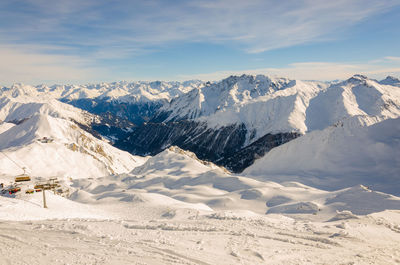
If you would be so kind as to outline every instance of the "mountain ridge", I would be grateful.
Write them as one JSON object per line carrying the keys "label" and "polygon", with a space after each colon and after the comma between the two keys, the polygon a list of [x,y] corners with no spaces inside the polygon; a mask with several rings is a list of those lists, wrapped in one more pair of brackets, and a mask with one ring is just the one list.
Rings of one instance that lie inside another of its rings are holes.
{"label": "mountain ridge", "polygon": [[[14,98],[25,98],[34,95],[51,100],[58,99],[94,113],[90,121],[80,122],[88,131],[102,135],[122,149],[138,155],[153,155],[173,145],[195,152],[198,157],[227,167],[236,172],[240,172],[273,148],[305,134],[339,124],[345,120],[354,117],[363,121],[366,126],[391,118],[400,117],[400,92],[396,84],[396,78],[388,77],[380,82],[362,75],[355,75],[345,81],[329,83],[294,80],[286,78],[275,78],[262,75],[243,75],[229,77],[217,82],[141,82],[132,83],[124,82],[83,86],[81,91],[78,86],[71,86],[64,92],[62,86],[44,87],[36,87],[17,85],[2,91],[3,96]],[[129,88],[135,90],[137,94],[128,95]]]}

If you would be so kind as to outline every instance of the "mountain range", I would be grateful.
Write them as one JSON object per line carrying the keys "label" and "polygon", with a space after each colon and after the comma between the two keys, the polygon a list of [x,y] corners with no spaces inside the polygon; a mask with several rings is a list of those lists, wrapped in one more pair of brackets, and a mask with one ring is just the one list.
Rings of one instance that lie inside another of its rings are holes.
{"label": "mountain range", "polygon": [[[365,128],[389,119],[397,119],[400,115],[400,80],[390,76],[380,82],[358,74],[344,81],[328,83],[324,82],[292,80],[287,78],[276,78],[260,75],[229,76],[218,82],[189,81],[185,82],[125,82],[105,83],[94,85],[75,85],[33,86],[16,84],[8,88],[2,88],[0,96],[0,119],[8,124],[4,128],[10,124],[21,124],[35,115],[38,123],[46,123],[48,119],[62,120],[76,125],[77,129],[87,132],[133,155],[154,155],[171,146],[176,146],[194,152],[199,159],[210,161],[233,172],[241,172],[273,149],[296,139],[315,134],[319,131],[329,130],[345,125],[346,128],[360,127]],[[14,142],[25,142],[18,138]]]}
{"label": "mountain range", "polygon": [[[392,76],[380,81],[357,75],[345,81],[327,83],[245,75],[229,77],[219,82],[126,82],[78,86],[36,86],[18,85],[0,89],[0,223],[2,239],[0,245],[2,263],[45,264],[71,263],[78,264],[119,264],[123,263],[164,264],[214,264],[216,260],[223,264],[250,264],[271,263],[309,264],[315,260],[325,264],[368,264],[372,261],[381,264],[395,264],[400,259],[398,248],[400,241],[400,81]],[[58,185],[51,192],[37,189],[43,183]],[[20,175],[31,180],[24,182],[14,182]]]}

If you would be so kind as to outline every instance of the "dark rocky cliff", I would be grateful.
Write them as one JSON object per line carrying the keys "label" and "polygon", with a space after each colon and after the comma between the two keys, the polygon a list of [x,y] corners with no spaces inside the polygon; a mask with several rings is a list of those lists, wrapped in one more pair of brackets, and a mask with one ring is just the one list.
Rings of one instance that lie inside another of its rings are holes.
{"label": "dark rocky cliff", "polygon": [[134,128],[127,138],[119,140],[115,144],[116,147],[139,155],[154,155],[162,151],[170,146],[177,146],[183,149],[194,152],[199,159],[210,161],[225,167],[234,172],[240,172],[253,163],[254,160],[262,156],[273,148],[289,141],[299,136],[297,133],[290,133],[268,134],[248,146],[244,146],[246,139],[247,130],[243,124],[239,125],[234,125],[213,129],[207,127],[205,123],[201,123],[192,121],[178,121],[180,122],[154,123],[146,123],[140,126]]}

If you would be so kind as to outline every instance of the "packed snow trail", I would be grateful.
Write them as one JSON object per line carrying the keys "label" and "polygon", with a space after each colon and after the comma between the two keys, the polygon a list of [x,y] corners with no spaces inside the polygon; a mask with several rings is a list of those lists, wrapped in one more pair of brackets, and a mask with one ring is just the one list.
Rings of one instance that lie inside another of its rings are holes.
{"label": "packed snow trail", "polygon": [[296,220],[277,215],[252,217],[222,212],[205,215],[198,215],[194,212],[184,220],[164,219],[153,220],[107,221],[83,219],[13,222],[0,222],[0,254],[3,264],[395,264],[400,262],[400,212],[385,212],[356,219],[341,220],[323,223]]}

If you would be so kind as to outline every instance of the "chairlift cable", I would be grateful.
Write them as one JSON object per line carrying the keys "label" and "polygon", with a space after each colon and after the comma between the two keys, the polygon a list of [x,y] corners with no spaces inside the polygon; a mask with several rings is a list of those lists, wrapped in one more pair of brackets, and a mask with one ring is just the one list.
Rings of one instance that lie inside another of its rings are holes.
{"label": "chairlift cable", "polygon": [[24,171],[24,175],[25,173],[26,167],[22,167],[15,161],[7,155],[2,151],[0,149],[0,153],[1,153],[7,158],[12,161],[15,165]]}

